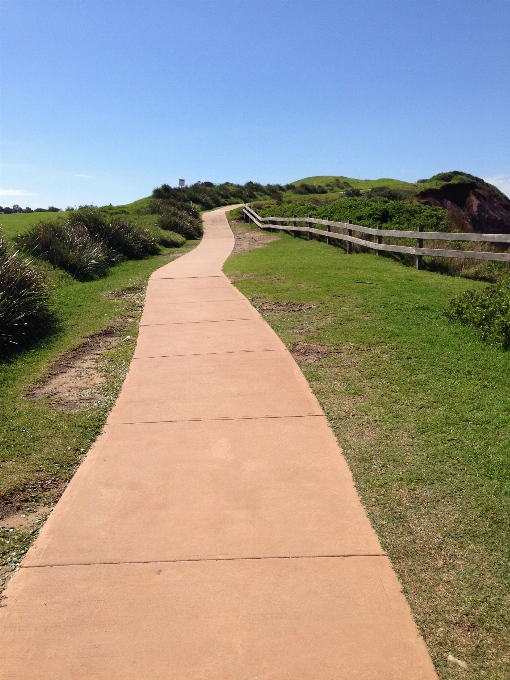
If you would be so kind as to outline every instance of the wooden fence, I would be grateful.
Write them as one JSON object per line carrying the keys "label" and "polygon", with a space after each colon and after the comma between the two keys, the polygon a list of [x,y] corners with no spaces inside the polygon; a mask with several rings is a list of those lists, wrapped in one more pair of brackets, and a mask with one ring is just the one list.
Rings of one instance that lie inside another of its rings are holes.
{"label": "wooden fence", "polygon": [[[245,221],[252,222],[262,229],[286,231],[292,233],[306,233],[309,240],[313,235],[325,238],[328,244],[334,241],[346,241],[346,251],[352,253],[352,243],[380,252],[393,252],[414,255],[417,269],[422,269],[424,256],[471,259],[510,262],[510,252],[501,253],[463,250],[451,250],[423,247],[423,240],[446,241],[463,241],[497,243],[510,244],[510,234],[501,234],[438,232],[389,230],[380,228],[375,229],[349,223],[339,222],[308,217],[262,217],[246,204],[243,211]],[[389,238],[416,239],[416,247],[410,246],[388,244],[383,242],[384,237]],[[373,238],[373,240],[353,236],[353,231]],[[324,225],[325,229],[312,228],[312,225]],[[304,222],[307,226],[297,226]]]}

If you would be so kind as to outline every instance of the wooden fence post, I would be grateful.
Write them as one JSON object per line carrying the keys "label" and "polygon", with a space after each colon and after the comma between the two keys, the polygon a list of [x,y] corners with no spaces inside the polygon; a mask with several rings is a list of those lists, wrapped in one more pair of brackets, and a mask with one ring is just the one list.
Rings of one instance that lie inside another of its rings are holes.
{"label": "wooden fence post", "polygon": [[[377,242],[378,244],[382,244],[382,237],[381,235],[377,235]],[[380,230],[382,229],[381,223],[380,225],[378,222],[377,227],[377,229]],[[377,255],[382,255],[382,251],[380,250],[378,250],[376,251]]]}
{"label": "wooden fence post", "polygon": [[[415,263],[416,269],[421,270],[423,269],[423,257],[420,253],[415,256]],[[423,239],[418,238],[417,241],[417,248],[423,248]],[[423,226],[420,225],[418,228],[418,231],[421,232],[423,231]]]}
{"label": "wooden fence post", "polygon": [[[326,244],[329,245],[330,245],[330,239],[328,235],[326,238]],[[327,231],[328,233],[332,230],[331,229],[330,225],[327,225]]]}
{"label": "wooden fence post", "polygon": [[[346,250],[347,254],[352,254],[352,243],[349,241],[348,240]],[[348,236],[352,236],[352,229],[348,229]],[[348,223],[351,224],[352,224],[352,220],[349,220]]]}

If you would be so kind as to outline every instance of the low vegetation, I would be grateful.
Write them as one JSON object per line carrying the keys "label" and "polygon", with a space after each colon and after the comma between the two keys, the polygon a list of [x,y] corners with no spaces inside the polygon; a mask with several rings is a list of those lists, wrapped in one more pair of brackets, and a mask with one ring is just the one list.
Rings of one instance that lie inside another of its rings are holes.
{"label": "low vegetation", "polygon": [[140,259],[149,255],[157,254],[159,250],[155,237],[148,228],[136,222],[116,217],[109,217],[99,210],[87,209],[85,210],[71,212],[67,221],[68,226],[79,228],[84,227],[92,239],[101,245],[107,252],[112,263],[119,261],[124,258],[131,259]]}
{"label": "low vegetation", "polygon": [[[510,677],[509,617],[510,525],[510,390],[507,377],[510,372],[510,353],[480,341],[475,329],[451,321],[444,315],[452,297],[464,294],[480,295],[488,289],[485,283],[404,267],[390,259],[361,253],[350,255],[338,248],[281,234],[279,240],[258,249],[232,256],[224,269],[241,291],[248,296],[295,356],[326,413],[348,461],[365,508],[401,580],[418,625],[431,652],[437,671],[443,680],[465,677],[494,679]],[[467,671],[448,661],[448,655],[467,663]]]}
{"label": "low vegetation", "polygon": [[56,221],[41,221],[35,225],[28,231],[17,237],[16,242],[23,250],[67,272],[79,280],[84,281],[102,277],[107,274],[109,263],[107,253],[102,244],[93,240],[85,227],[80,224],[75,225]]}
{"label": "low vegetation", "polygon": [[351,221],[355,224],[375,228],[380,225],[386,229],[415,230],[421,226],[427,231],[450,231],[452,226],[447,211],[439,207],[408,203],[398,200],[391,200],[380,196],[372,197],[359,196],[342,198],[320,207],[299,203],[286,203],[282,205],[275,205],[263,206],[260,211],[261,216],[295,217],[304,217],[308,216],[321,219],[343,222]]}
{"label": "low vegetation", "polygon": [[165,231],[176,233],[186,239],[195,239],[200,238],[203,234],[203,228],[199,211],[191,205],[184,204],[180,204],[171,200],[160,200],[154,199],[149,205],[149,210],[158,216],[156,223],[159,228]]}
{"label": "low vegetation", "polygon": [[[394,190],[383,190],[384,197],[379,195],[377,189],[368,191],[362,196],[347,196],[319,205],[308,200],[287,202],[279,204],[274,202],[257,202],[252,205],[262,217],[288,217],[290,221],[294,217],[310,217],[341,222],[351,222],[358,225],[373,228],[380,226],[385,229],[417,231],[421,227],[425,231],[459,232],[459,225],[455,218],[442,207],[390,198]],[[423,259],[424,267],[431,271],[491,282],[496,282],[509,274],[509,263],[458,258],[445,258],[428,256]],[[457,241],[448,245],[445,241],[427,240],[427,247],[440,249],[449,248],[460,250],[495,252],[501,252],[501,247],[497,244],[481,242],[467,242]],[[383,256],[396,260],[406,265],[414,265],[414,257],[395,253],[384,253]],[[384,242],[388,244],[415,246],[416,240],[385,237]],[[353,245],[354,252],[363,251],[363,246]],[[461,224],[465,231],[473,231],[469,225]],[[345,248],[345,244],[339,242],[340,247]]]}
{"label": "low vegetation", "polygon": [[436,190],[452,185],[478,184],[491,189],[496,194],[505,199],[508,199],[498,188],[484,181],[483,179],[461,171],[453,171],[439,173],[427,179],[418,179],[415,183],[387,178],[383,178],[375,180],[363,180],[340,176],[318,176],[306,178],[293,183],[293,186],[297,189],[302,186],[313,187],[320,187],[320,193],[332,193],[339,190],[349,191],[354,190],[365,194],[379,195],[400,200],[411,200],[418,198],[420,194],[431,189]]}
{"label": "low vegetation", "polygon": [[[157,215],[147,212],[147,199],[132,206],[108,206],[98,210],[90,207],[58,214],[43,221],[39,212],[2,215],[0,226],[9,239],[0,239],[0,587],[22,558],[48,513],[101,429],[120,388],[132,356],[147,278],[153,271],[196,245],[196,240],[188,241],[178,233],[160,230],[156,223]],[[18,252],[21,246],[32,254],[30,259]]]}
{"label": "low vegetation", "polygon": [[506,278],[499,283],[488,286],[482,290],[472,291],[467,291],[453,298],[450,302],[446,315],[451,319],[466,325],[471,325],[477,329],[482,340],[506,350],[510,350],[510,279]]}
{"label": "low vegetation", "polygon": [[162,201],[169,201],[183,206],[193,204],[200,206],[204,209],[211,209],[224,205],[247,202],[262,198],[280,197],[282,192],[295,190],[294,185],[264,185],[253,182],[248,182],[243,185],[228,182],[220,184],[215,184],[211,182],[198,182],[192,185],[183,187],[174,187],[164,184],[154,190],[152,195],[154,199]]}
{"label": "low vegetation", "polygon": [[[45,276],[51,307],[58,319],[58,326],[36,342],[9,356],[3,353],[0,362],[0,587],[22,558],[46,517],[100,431],[121,387],[134,350],[147,279],[153,271],[194,247],[198,241],[192,241],[178,248],[164,250],[158,255],[136,260],[125,260],[110,268],[105,277],[81,282],[62,270],[46,267]],[[5,329],[0,319],[0,330]]]}
{"label": "low vegetation", "polygon": [[139,259],[160,252],[156,240],[148,229],[138,224],[116,218],[110,218],[98,210],[88,209],[79,211],[73,211],[66,220],[41,221],[35,224],[26,232],[16,237],[16,243],[27,252],[66,271],[79,280],[90,280],[104,276],[111,265],[123,259]]}
{"label": "low vegetation", "polygon": [[0,236],[0,356],[7,356],[28,346],[48,334],[55,327],[55,314],[50,304],[49,293],[42,272],[35,267],[32,261],[13,251],[7,244],[4,239]]}
{"label": "low vegetation", "polygon": [[180,234],[167,230],[162,230],[158,238],[158,242],[163,246],[167,248],[178,248],[182,246],[186,243],[186,238]]}

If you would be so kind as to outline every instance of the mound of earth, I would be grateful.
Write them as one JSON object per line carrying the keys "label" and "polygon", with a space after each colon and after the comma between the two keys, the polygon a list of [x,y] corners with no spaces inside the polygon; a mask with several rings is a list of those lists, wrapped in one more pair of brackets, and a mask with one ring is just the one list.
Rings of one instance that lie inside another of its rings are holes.
{"label": "mound of earth", "polygon": [[448,210],[456,226],[463,231],[472,231],[482,233],[510,233],[510,200],[500,191],[480,178],[458,172],[438,174],[426,183],[438,183],[436,187],[428,187],[418,193],[417,198],[422,202],[429,205],[442,207]]}

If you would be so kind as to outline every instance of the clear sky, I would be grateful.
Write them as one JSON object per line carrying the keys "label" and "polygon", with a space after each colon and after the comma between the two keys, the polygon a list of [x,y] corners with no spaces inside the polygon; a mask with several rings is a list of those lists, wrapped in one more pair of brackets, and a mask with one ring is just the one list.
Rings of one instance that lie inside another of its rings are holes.
{"label": "clear sky", "polygon": [[311,175],[343,175],[360,178],[392,177],[412,181],[446,170],[462,170],[488,179],[510,194],[510,0],[0,0],[1,66],[1,144],[0,205],[40,207],[130,202],[150,194],[155,186],[179,181],[287,182]]}

